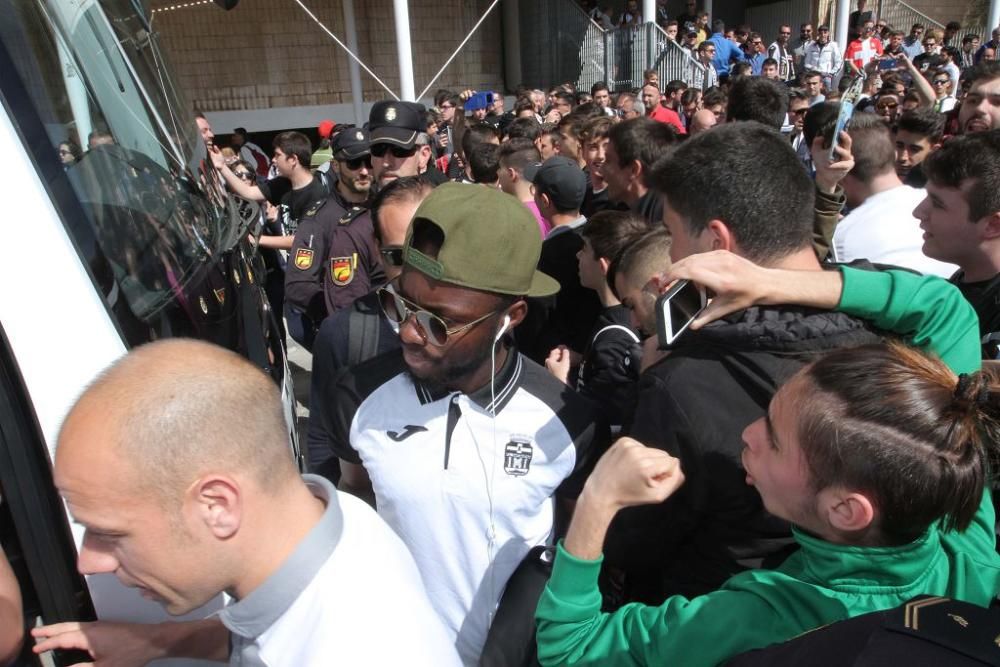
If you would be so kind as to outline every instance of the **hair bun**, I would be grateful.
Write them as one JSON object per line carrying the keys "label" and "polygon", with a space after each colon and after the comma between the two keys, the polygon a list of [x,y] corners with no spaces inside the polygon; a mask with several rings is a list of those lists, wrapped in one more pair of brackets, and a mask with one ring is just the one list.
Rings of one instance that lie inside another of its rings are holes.
{"label": "hair bun", "polygon": [[980,408],[988,404],[990,397],[990,389],[988,380],[981,371],[972,374],[964,373],[959,374],[954,393],[954,398],[964,410]]}

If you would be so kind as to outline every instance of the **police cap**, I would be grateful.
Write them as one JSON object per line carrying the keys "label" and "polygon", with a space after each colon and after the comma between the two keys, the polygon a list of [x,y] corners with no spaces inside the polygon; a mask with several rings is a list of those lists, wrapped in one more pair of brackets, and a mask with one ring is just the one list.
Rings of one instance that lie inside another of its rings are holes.
{"label": "police cap", "polygon": [[369,120],[369,128],[371,132],[371,144],[385,143],[406,148],[412,148],[415,144],[419,133],[426,132],[426,110],[424,106],[413,102],[391,101],[383,101],[375,104],[372,108]]}
{"label": "police cap", "polygon": [[349,160],[359,158],[370,154],[370,140],[368,131],[362,128],[350,127],[339,132],[335,138],[332,145],[334,159],[341,160]]}

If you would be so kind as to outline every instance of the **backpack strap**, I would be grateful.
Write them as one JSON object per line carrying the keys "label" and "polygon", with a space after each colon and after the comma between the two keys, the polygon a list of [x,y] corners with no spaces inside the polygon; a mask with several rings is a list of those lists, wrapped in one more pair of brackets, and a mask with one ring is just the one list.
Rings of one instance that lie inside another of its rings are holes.
{"label": "backpack strap", "polygon": [[353,366],[375,356],[378,349],[380,336],[379,315],[360,311],[355,305],[351,309],[348,318],[348,365]]}

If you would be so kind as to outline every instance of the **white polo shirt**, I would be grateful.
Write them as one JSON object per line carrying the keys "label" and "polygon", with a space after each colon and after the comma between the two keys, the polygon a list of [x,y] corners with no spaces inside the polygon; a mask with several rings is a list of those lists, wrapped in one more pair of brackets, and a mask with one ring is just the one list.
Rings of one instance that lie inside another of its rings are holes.
{"label": "white polo shirt", "polygon": [[[436,392],[411,378],[398,351],[352,368],[354,378],[363,378],[371,392],[353,390],[360,403],[350,420],[349,439],[334,440],[339,457],[365,466],[374,488],[379,515],[395,530],[412,552],[432,603],[454,639],[464,664],[477,665],[490,624],[507,580],[533,546],[552,542],[555,493],[575,498],[586,476],[595,430],[589,403],[533,362],[512,350],[495,380],[496,420],[492,415],[492,397],[489,385],[469,395],[456,392]],[[388,378],[384,385],[374,378]]]}
{"label": "white polo shirt", "polygon": [[230,665],[245,667],[316,667],[332,665],[393,665],[456,666],[460,663],[452,643],[430,605],[414,563],[405,546],[371,508],[357,498],[337,492],[330,482],[319,476],[304,475],[310,490],[327,504],[323,517],[274,574],[246,597],[224,608],[218,616],[231,633]]}

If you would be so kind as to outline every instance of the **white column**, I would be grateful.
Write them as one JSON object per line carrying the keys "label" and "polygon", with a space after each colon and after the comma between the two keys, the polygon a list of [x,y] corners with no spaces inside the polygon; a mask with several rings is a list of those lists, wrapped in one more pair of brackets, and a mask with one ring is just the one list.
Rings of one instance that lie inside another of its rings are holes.
{"label": "white column", "polygon": [[[360,73],[360,68],[357,62],[352,58],[348,58],[352,103],[356,125],[361,126],[367,120],[363,111],[363,90]],[[358,49],[356,23],[354,9],[354,0],[343,0],[343,8],[347,46],[351,52],[360,56]]]}
{"label": "white column", "polygon": [[988,32],[993,30],[1000,26],[1000,0],[991,0],[989,8],[987,25],[986,27]]}
{"label": "white column", "polygon": [[521,43],[519,25],[519,0],[503,0],[502,29],[504,41],[505,82],[508,89],[513,89],[523,83],[523,76],[521,54]]}
{"label": "white column", "polygon": [[408,0],[393,0],[400,81],[400,99],[406,101],[414,101],[415,96],[410,28],[408,9]]}
{"label": "white column", "polygon": [[644,22],[655,22],[656,16],[656,4],[655,0],[643,0],[642,5],[642,15]]}
{"label": "white column", "polygon": [[[836,19],[834,29],[835,40],[839,48],[843,51],[847,48],[848,27],[851,5],[850,0],[837,0],[836,9]],[[845,72],[847,71],[845,66]]]}

